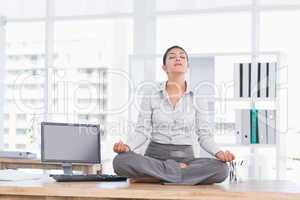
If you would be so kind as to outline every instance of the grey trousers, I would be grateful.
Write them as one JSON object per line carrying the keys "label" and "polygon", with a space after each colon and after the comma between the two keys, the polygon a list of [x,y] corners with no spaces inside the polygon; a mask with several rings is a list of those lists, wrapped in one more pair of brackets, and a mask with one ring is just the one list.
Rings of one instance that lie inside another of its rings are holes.
{"label": "grey trousers", "polygon": [[[190,185],[203,184],[210,184],[223,182],[228,177],[228,168],[227,164],[219,160],[211,158],[194,158],[191,145],[168,145],[151,142],[148,147],[144,156],[130,151],[125,153],[121,153],[116,156],[113,161],[113,167],[116,174],[132,178],[151,177],[159,179],[164,183],[186,184]],[[187,164],[188,168],[181,169],[178,162],[183,162]]]}

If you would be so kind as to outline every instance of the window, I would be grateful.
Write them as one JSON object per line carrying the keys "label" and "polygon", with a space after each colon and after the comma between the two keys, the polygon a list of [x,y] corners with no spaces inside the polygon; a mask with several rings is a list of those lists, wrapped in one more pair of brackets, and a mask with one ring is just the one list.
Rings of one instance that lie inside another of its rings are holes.
{"label": "window", "polygon": [[7,54],[5,82],[6,90],[4,110],[5,116],[4,127],[6,135],[4,141],[6,149],[28,149],[39,148],[39,122],[43,119],[44,105],[44,95],[43,91],[45,75],[44,71],[45,65],[44,61],[45,53],[44,48],[45,38],[44,40],[45,30],[44,23],[36,22],[28,22],[24,23],[8,23],[6,29],[7,40],[6,47]]}
{"label": "window", "polygon": [[0,12],[2,16],[5,16],[9,18],[18,19],[26,19],[38,18],[42,18],[46,16],[46,0],[37,0],[39,1],[33,0],[25,0],[27,1],[21,0],[1,0]]}
{"label": "window", "polygon": [[[124,88],[125,84],[110,71],[113,69],[123,71],[128,71],[128,58],[132,51],[132,20],[128,19],[102,19],[100,20],[89,20],[61,21],[55,22],[55,53],[54,66],[52,76],[53,87],[51,111],[52,117],[66,121],[86,123],[105,123],[105,114],[110,107],[119,107],[123,102],[124,98],[122,94],[127,95],[125,90],[121,92],[118,88]],[[110,104],[108,106],[108,98],[111,97]],[[104,126],[99,127],[104,128]]]}
{"label": "window", "polygon": [[223,1],[225,0],[213,0],[215,1],[207,0],[166,0],[160,1],[162,0],[156,0],[155,2],[157,11],[169,11],[188,10],[201,9],[205,10],[206,9],[217,9],[231,7],[248,6],[252,4],[251,0],[244,0],[240,1],[230,0]]}
{"label": "window", "polygon": [[259,0],[259,4],[265,6],[287,6],[285,5],[295,6],[300,5],[299,1],[297,0]]}
{"label": "window", "polygon": [[131,13],[133,10],[133,0],[121,0],[123,1],[115,0],[62,0],[64,1],[58,0],[52,0],[54,1],[55,9],[55,16],[76,16],[93,15],[97,15],[115,13]]}
{"label": "window", "polygon": [[163,53],[165,49],[173,45],[182,45],[190,53],[226,52],[242,52],[251,50],[251,18],[250,13],[239,12],[241,13],[227,14],[213,14],[190,16],[179,16],[159,17],[157,20],[157,36],[156,34],[157,42],[157,53]]}

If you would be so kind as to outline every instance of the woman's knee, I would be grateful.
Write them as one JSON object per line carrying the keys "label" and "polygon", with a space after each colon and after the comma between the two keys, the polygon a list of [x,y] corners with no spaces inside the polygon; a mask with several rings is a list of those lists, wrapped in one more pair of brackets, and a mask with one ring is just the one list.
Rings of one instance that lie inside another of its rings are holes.
{"label": "woman's knee", "polygon": [[218,167],[216,173],[216,183],[219,183],[224,181],[228,177],[229,171],[228,167],[226,163],[220,161],[220,164],[219,162]]}
{"label": "woman's knee", "polygon": [[124,153],[121,153],[115,156],[113,160],[113,167],[115,172],[117,173],[121,173],[128,165],[130,161],[129,156],[130,158],[130,153],[128,152]]}

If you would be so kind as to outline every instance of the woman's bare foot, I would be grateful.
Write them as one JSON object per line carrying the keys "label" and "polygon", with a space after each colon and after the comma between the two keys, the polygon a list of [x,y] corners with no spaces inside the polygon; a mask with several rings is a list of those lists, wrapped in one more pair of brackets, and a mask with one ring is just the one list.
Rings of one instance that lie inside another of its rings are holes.
{"label": "woman's bare foot", "polygon": [[183,163],[179,163],[181,169],[187,168],[189,166],[187,164]]}

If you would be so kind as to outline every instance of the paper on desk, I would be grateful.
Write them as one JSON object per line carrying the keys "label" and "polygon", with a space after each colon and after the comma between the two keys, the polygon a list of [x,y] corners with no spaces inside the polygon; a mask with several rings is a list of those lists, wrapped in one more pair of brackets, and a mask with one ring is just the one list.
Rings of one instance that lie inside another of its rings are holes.
{"label": "paper on desk", "polygon": [[6,170],[0,170],[0,181],[15,181],[32,180],[40,179],[44,176],[41,174],[33,174],[20,171],[16,170],[8,169]]}

